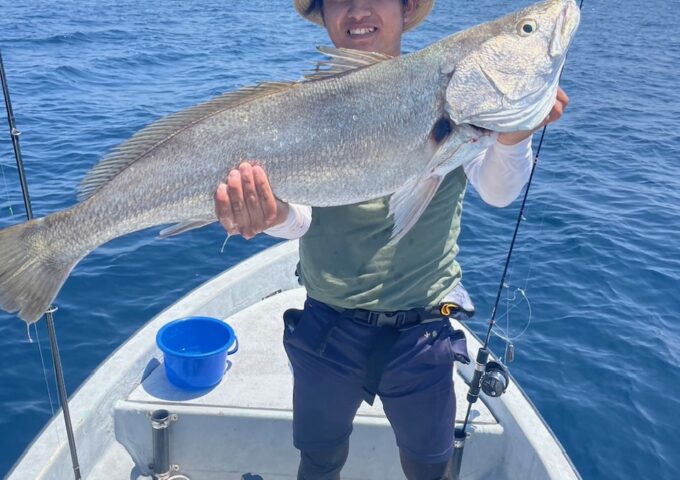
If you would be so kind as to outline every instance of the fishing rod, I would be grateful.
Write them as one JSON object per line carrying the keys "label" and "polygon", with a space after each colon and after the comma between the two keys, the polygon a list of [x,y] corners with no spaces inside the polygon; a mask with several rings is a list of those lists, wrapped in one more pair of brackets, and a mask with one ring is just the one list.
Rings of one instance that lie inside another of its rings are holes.
{"label": "fishing rod", "polygon": [[[508,387],[510,378],[506,366],[494,360],[488,361],[491,354],[489,343],[496,320],[496,315],[503,289],[506,285],[505,281],[514,249],[520,225],[523,219],[528,196],[538,162],[541,149],[547,128],[547,123],[543,128],[533,161],[531,170],[518,215],[500,281],[495,301],[484,342],[478,351],[475,361],[475,368],[467,396],[468,405],[462,428],[455,428],[453,462],[454,478],[459,478],[465,442],[468,435],[467,428],[472,406],[479,399],[480,391],[491,397],[498,397],[504,393]],[[509,358],[513,356],[514,348],[509,348]],[[580,0],[579,10],[581,12],[584,0]],[[564,69],[561,70],[558,80],[559,85]],[[508,335],[506,340],[510,341]]]}
{"label": "fishing rod", "polygon": [[[45,313],[55,374],[58,390],[59,399],[63,414],[69,445],[75,480],[80,480],[81,476],[76,447],[68,403],[68,398],[66,390],[53,317],[53,313],[58,309],[51,305]],[[19,140],[20,131],[16,127],[1,51],[0,52],[0,78],[7,115],[11,138],[19,176],[27,219],[29,221],[33,219],[33,213],[23,162]]]}

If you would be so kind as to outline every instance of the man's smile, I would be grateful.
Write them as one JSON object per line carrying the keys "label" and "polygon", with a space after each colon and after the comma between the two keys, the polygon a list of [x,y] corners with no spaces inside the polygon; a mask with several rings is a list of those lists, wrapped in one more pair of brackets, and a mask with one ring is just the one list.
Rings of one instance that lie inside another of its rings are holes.
{"label": "man's smile", "polygon": [[362,36],[375,32],[377,29],[374,27],[360,27],[358,28],[353,28],[348,30],[349,35],[352,36]]}
{"label": "man's smile", "polygon": [[359,25],[352,25],[346,30],[346,34],[352,39],[358,40],[371,38],[377,36],[379,29],[375,25],[369,24],[361,24]]}

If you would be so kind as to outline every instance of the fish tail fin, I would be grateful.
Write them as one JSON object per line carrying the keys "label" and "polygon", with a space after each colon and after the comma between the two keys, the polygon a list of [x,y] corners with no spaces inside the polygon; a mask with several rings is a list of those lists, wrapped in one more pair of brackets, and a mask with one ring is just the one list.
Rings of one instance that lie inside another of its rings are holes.
{"label": "fish tail fin", "polygon": [[9,312],[18,312],[19,317],[30,324],[36,322],[45,312],[55,297],[79,258],[70,261],[62,258],[51,244],[45,219],[42,218],[0,230],[0,308]]}

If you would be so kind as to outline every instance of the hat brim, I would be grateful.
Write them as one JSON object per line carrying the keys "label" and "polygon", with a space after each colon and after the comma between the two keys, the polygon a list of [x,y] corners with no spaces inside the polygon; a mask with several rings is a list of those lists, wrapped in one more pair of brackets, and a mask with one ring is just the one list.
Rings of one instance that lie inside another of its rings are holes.
{"label": "hat brim", "polygon": [[[412,17],[404,24],[404,31],[408,31],[414,28],[422,22],[429,14],[434,4],[434,0],[420,0]],[[314,0],[294,0],[294,7],[301,16],[317,25],[324,26],[323,20],[321,16],[321,12],[316,9],[309,13],[306,12]]]}

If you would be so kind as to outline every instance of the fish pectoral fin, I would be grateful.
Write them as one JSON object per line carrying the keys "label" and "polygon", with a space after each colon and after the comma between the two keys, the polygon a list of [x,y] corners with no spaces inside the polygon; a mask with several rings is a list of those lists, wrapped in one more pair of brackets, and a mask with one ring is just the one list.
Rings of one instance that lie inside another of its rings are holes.
{"label": "fish pectoral fin", "polygon": [[207,219],[203,218],[204,219],[199,219],[191,220],[170,226],[160,231],[159,236],[162,239],[177,235],[182,233],[208,225],[218,220],[214,218]]}
{"label": "fish pectoral fin", "polygon": [[390,241],[399,241],[415,224],[431,201],[443,180],[442,176],[435,174],[431,174],[426,176],[409,181],[393,194],[390,199],[389,208],[389,215],[393,215],[394,224]]}

